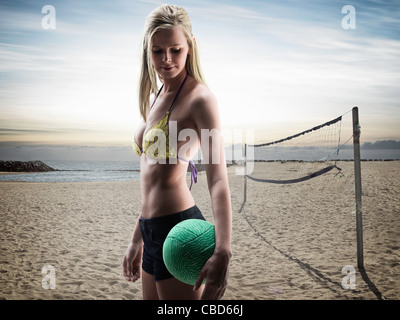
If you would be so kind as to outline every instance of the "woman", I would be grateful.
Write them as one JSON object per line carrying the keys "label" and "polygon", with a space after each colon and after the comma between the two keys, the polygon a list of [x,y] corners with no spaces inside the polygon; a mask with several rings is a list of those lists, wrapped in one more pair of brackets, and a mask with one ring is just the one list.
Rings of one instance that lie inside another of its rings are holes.
{"label": "woman", "polygon": [[[136,153],[141,156],[141,214],[137,222],[130,242],[123,259],[123,272],[127,281],[137,281],[140,277],[140,270],[142,266],[142,290],[144,299],[220,299],[225,292],[231,255],[231,207],[223,144],[219,135],[217,139],[204,133],[220,133],[221,129],[216,99],[205,84],[199,64],[198,49],[192,33],[190,20],[186,11],[179,6],[165,5],[154,10],[146,19],[143,46],[139,101],[143,122],[136,131],[134,145]],[[204,219],[194,200],[186,182],[186,175],[189,164],[192,171],[192,182],[198,177],[193,162],[188,160],[195,155],[201,146],[214,217],[216,245],[214,253],[206,263],[194,287],[183,283],[173,277],[165,267],[162,257],[162,244],[170,229],[176,224],[185,219]],[[153,103],[149,103],[151,93],[156,94]],[[161,89],[157,89],[157,79],[163,83]],[[175,140],[170,138],[174,136],[172,129],[176,130]],[[205,278],[207,284],[201,285]]]}

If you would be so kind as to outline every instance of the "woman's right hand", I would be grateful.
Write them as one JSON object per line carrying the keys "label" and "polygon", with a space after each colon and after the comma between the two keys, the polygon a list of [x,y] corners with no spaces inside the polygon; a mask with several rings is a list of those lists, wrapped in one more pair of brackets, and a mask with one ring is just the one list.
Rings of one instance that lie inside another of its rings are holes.
{"label": "woman's right hand", "polygon": [[141,242],[140,244],[134,243],[130,243],[126,251],[124,256],[122,266],[123,264],[123,275],[127,281],[134,282],[140,278],[140,273],[142,257],[143,245]]}

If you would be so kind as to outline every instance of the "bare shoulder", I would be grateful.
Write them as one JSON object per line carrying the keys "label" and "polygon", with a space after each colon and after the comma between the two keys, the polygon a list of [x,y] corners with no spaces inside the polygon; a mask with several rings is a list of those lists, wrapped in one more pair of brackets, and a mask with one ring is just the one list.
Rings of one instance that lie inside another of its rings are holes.
{"label": "bare shoulder", "polygon": [[190,114],[193,121],[198,129],[207,128],[220,128],[219,119],[219,113],[218,109],[217,100],[215,96],[211,90],[207,87],[197,82],[191,91],[190,96]]}
{"label": "bare shoulder", "polygon": [[191,92],[190,97],[190,110],[193,115],[198,116],[205,115],[209,115],[217,112],[217,100],[213,92],[207,87],[199,83],[197,83]]}

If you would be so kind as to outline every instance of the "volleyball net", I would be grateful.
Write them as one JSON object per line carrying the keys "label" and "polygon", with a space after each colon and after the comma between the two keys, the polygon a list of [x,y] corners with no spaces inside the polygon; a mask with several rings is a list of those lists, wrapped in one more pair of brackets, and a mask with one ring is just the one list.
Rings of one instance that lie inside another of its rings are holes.
{"label": "volleyball net", "polygon": [[[357,252],[358,268],[363,268],[361,189],[359,143],[360,127],[358,123],[358,108],[356,107],[338,117],[297,133],[278,140],[244,145],[244,190],[243,201],[239,213],[243,212],[245,218],[251,224],[249,216],[252,210],[262,210],[266,212],[265,219],[272,219],[273,216],[284,224],[287,218],[286,229],[296,233],[296,226],[292,222],[299,218],[299,224],[304,223],[316,215],[317,208],[328,211],[321,203],[317,203],[318,195],[318,183],[314,183],[315,179],[325,179],[322,184],[324,191],[329,193],[329,188],[339,188],[340,183],[334,183],[332,178],[341,178],[343,174],[339,160],[354,161],[354,171],[356,195]],[[341,179],[341,188],[346,190],[347,195],[354,194],[353,184],[347,179],[353,175],[353,170],[346,179]],[[303,195],[313,191],[316,198],[307,197],[313,203],[305,203]],[[348,126],[350,116],[344,116],[353,111],[352,127]],[[263,222],[259,221],[256,228],[259,232],[264,232],[257,229]],[[287,211],[296,212],[296,215],[289,215]],[[352,128],[350,138],[346,133]],[[271,230],[265,232],[270,233],[269,238],[273,238]],[[298,208],[304,208],[305,212],[300,212]],[[285,204],[285,209],[280,208],[281,204]],[[344,122],[347,130],[342,130]],[[353,138],[353,148],[349,143]],[[345,166],[348,171],[350,162]],[[347,135],[342,139],[343,131]],[[248,213],[244,212],[247,206]],[[266,199],[260,202],[260,198]],[[328,177],[322,178],[328,174]],[[285,212],[277,212],[281,210]]]}
{"label": "volleyball net", "polygon": [[[337,175],[341,175],[341,168],[337,166],[340,151],[345,147],[351,138],[341,144],[341,137],[343,117],[350,111],[340,116],[311,128],[275,141],[257,143],[257,144],[244,144],[244,197],[242,205],[239,212],[243,210],[247,200],[247,179],[259,183],[264,183],[285,185],[303,182],[323,175],[335,169]],[[282,163],[297,163],[302,162],[303,166],[283,166]],[[349,157],[348,153],[345,157]]]}
{"label": "volleyball net", "polygon": [[[312,128],[276,141],[245,146],[248,148],[257,148],[254,152],[255,162],[291,161],[304,162],[322,162],[327,165],[312,172],[288,172],[284,172],[285,177],[278,177],[277,174],[281,171],[261,172],[253,170],[258,166],[253,167],[252,175],[246,175],[246,177],[254,181],[267,183],[282,184],[288,184],[301,182],[311,179],[328,172],[335,168],[339,170],[341,169],[335,165],[340,149],[340,138],[342,119],[342,115],[332,120]],[[266,174],[275,178],[261,177]],[[328,164],[330,160],[335,160],[333,164]]]}

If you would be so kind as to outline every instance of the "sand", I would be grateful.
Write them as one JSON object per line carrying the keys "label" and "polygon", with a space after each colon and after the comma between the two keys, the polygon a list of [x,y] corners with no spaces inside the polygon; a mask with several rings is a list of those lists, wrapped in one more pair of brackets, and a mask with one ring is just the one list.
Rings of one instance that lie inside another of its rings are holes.
{"label": "sand", "polygon": [[[400,162],[389,162],[362,162],[364,254],[365,273],[360,273],[357,266],[353,162],[339,162],[343,176],[337,175],[337,170],[301,183],[289,185],[276,185],[247,181],[247,201],[242,212],[238,213],[243,203],[243,176],[235,175],[236,166],[228,168],[233,210],[233,256],[231,264],[229,283],[224,299],[294,299],[400,299]],[[139,181],[120,182],[52,183],[0,182],[0,230],[1,244],[0,267],[0,299],[141,299],[141,281],[129,284],[122,276],[121,261],[139,212],[140,195]],[[254,176],[269,178],[277,172],[287,176],[312,172],[317,167],[304,163],[281,163],[257,163]],[[205,173],[199,172],[199,182],[192,190],[196,202],[209,221],[213,220]],[[355,266],[354,289],[343,289],[343,266]],[[51,275],[41,272],[44,266],[52,266],[55,271],[55,289],[48,288],[49,281],[41,282]]]}

